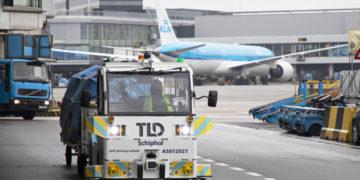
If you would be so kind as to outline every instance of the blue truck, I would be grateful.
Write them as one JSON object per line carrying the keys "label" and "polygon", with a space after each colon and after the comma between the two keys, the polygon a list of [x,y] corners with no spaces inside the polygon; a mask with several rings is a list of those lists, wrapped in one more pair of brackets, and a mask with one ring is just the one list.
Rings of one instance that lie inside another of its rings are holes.
{"label": "blue truck", "polygon": [[33,35],[13,34],[5,35],[5,41],[6,45],[0,60],[0,116],[9,115],[21,116],[26,120],[32,120],[37,112],[43,112],[48,110],[50,102],[49,101],[51,90],[51,86],[49,78],[49,71],[46,62],[51,59],[52,36],[46,35]]}

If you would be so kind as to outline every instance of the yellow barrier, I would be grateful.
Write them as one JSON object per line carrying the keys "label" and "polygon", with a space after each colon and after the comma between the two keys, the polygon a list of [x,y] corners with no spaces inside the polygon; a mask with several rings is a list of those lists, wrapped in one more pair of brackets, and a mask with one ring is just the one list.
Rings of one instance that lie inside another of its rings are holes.
{"label": "yellow barrier", "polygon": [[340,141],[345,142],[352,142],[351,134],[352,128],[352,121],[355,111],[356,113],[356,108],[342,107],[331,106],[326,108],[324,121],[322,129],[321,128],[320,138],[324,139],[328,139]]}

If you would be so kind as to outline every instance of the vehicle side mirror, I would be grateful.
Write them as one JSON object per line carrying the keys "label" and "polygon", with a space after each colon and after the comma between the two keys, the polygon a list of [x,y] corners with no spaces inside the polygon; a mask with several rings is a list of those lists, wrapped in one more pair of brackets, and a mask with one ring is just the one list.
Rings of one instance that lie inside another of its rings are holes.
{"label": "vehicle side mirror", "polygon": [[5,79],[5,65],[4,64],[0,64],[0,79]]}
{"label": "vehicle side mirror", "polygon": [[83,90],[85,91],[82,91],[80,101],[80,106],[84,107],[88,107],[90,106],[91,96],[91,92],[87,90]]}
{"label": "vehicle side mirror", "polygon": [[208,106],[212,107],[216,107],[217,103],[218,93],[217,91],[209,91],[208,102]]}

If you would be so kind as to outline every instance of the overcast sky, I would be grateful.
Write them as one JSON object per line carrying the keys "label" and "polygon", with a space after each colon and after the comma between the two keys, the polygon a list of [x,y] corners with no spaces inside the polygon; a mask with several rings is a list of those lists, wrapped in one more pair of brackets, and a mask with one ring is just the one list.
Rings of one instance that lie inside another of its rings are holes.
{"label": "overcast sky", "polygon": [[[231,11],[263,11],[286,10],[298,10],[321,9],[337,9],[360,8],[360,0],[160,0],[163,7],[170,8],[182,8],[199,9],[208,10]],[[143,0],[144,8],[153,6],[153,0]]]}

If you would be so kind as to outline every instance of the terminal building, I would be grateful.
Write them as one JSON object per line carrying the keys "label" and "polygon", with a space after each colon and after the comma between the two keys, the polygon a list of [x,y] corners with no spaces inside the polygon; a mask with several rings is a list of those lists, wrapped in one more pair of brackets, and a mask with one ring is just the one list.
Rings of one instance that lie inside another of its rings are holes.
{"label": "terminal building", "polygon": [[[144,10],[142,4],[143,0],[120,0],[116,1],[106,0],[56,0],[55,3],[56,14],[55,18],[48,20],[50,33],[54,35],[55,47],[63,49],[112,53],[113,49],[104,48],[101,46],[130,47],[135,47],[142,46],[153,47],[157,45],[159,38],[155,11],[151,10]],[[173,24],[176,35],[181,38],[190,37],[195,37],[194,22],[194,17],[206,15],[220,14],[214,11],[203,11],[193,10],[178,9],[169,11],[169,16]],[[58,53],[54,53],[55,57],[66,59],[88,59],[89,57],[85,55],[81,55]],[[96,57],[91,57],[91,59],[96,59]]]}

